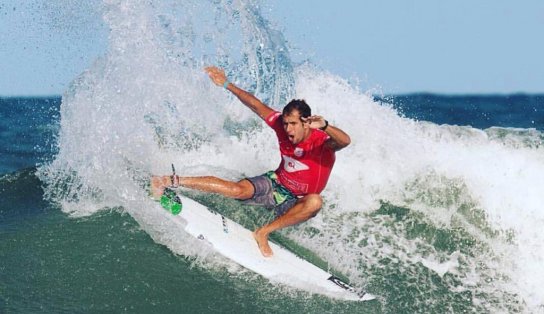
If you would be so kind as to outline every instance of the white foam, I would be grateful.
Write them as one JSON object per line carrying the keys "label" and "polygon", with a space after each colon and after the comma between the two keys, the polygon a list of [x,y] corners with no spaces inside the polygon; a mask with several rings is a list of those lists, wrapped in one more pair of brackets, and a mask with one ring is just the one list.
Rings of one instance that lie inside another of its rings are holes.
{"label": "white foam", "polygon": [[[63,97],[59,152],[54,161],[40,169],[41,179],[51,184],[46,193],[62,204],[63,210],[76,216],[89,215],[106,207],[124,206],[158,240],[168,244],[168,229],[149,212],[150,202],[141,184],[150,173],[168,174],[173,161],[180,174],[215,174],[232,179],[262,173],[279,165],[279,155],[273,134],[231,95],[210,82],[202,71],[203,61],[225,65],[232,80],[264,97],[276,108],[287,95],[306,99],[315,111],[350,134],[353,144],[337,154],[337,162],[324,195],[328,205],[315,219],[284,233],[311,249],[361,285],[365,279],[359,265],[379,266],[379,260],[387,258],[409,265],[420,263],[442,275],[454,272],[463,283],[463,287],[451,287],[452,291],[475,288],[487,292],[497,289],[519,294],[532,310],[542,304],[544,293],[539,287],[543,281],[544,236],[539,230],[544,220],[543,147],[534,144],[543,138],[539,131],[513,132],[506,138],[496,137],[493,130],[481,131],[469,127],[440,125],[405,118],[389,106],[378,103],[343,79],[308,65],[299,65],[293,73],[286,58],[281,36],[261,20],[254,4],[235,1],[227,10],[219,3],[165,1],[157,6],[142,2],[105,1],[104,17],[111,29],[108,53],[75,81]],[[447,228],[456,223],[492,249],[481,256],[455,255],[438,251],[421,238],[409,239],[388,218],[365,215],[379,208],[382,201],[409,208],[420,213],[434,226]],[[458,211],[465,203],[484,213],[488,227],[500,234],[496,237]],[[199,257],[199,251],[189,245],[172,249],[179,253]],[[500,288],[488,286],[485,277],[508,277],[497,281]],[[213,21],[200,30],[199,13]],[[313,226],[320,231],[320,236],[310,237],[306,231]],[[241,123],[243,132],[239,135],[232,121]],[[246,40],[242,49],[237,45]]]}

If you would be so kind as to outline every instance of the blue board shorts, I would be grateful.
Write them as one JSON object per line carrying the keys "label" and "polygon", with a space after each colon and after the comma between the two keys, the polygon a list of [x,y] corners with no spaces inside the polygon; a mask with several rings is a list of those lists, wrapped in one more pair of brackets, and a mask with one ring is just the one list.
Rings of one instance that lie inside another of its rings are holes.
{"label": "blue board shorts", "polygon": [[252,198],[241,201],[247,205],[256,205],[263,206],[270,210],[274,210],[276,217],[278,217],[282,215],[295,205],[298,200],[298,198],[288,190],[284,186],[280,184],[274,171],[270,171],[265,174],[247,179],[249,181],[253,184],[255,192]]}

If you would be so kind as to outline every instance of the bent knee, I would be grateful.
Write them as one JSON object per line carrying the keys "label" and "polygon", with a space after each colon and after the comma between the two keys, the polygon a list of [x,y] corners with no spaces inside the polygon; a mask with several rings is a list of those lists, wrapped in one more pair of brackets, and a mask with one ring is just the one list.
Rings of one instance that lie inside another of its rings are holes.
{"label": "bent knee", "polygon": [[323,201],[321,196],[318,194],[307,194],[309,195],[305,196],[305,201],[308,205],[308,206],[313,208],[320,209],[322,205]]}
{"label": "bent knee", "polygon": [[255,191],[253,185],[249,180],[245,179],[235,183],[232,187],[232,191],[235,199],[244,200],[249,199],[253,197]]}
{"label": "bent knee", "polygon": [[321,209],[323,202],[322,197],[318,194],[310,194],[306,196],[305,197],[305,206],[310,216],[310,217],[314,217]]}

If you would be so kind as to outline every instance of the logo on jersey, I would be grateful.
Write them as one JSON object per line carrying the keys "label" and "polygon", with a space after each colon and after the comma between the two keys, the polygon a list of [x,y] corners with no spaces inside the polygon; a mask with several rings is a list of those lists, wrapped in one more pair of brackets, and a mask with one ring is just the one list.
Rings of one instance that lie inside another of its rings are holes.
{"label": "logo on jersey", "polygon": [[296,149],[295,147],[294,154],[295,156],[299,157],[303,156],[304,152],[304,150],[302,148],[298,147]]}
{"label": "logo on jersey", "polygon": [[290,173],[299,171],[308,170],[309,168],[307,165],[290,157],[283,155],[284,165],[284,170]]}

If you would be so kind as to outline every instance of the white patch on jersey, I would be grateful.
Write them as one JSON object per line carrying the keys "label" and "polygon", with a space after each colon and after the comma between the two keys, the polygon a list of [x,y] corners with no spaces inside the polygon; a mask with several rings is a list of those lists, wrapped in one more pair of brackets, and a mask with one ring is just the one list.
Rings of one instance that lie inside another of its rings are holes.
{"label": "white patch on jersey", "polygon": [[284,162],[284,169],[288,172],[290,173],[299,171],[308,170],[309,168],[307,165],[299,161],[287,156],[283,155],[282,155]]}
{"label": "white patch on jersey", "polygon": [[282,114],[278,112],[277,112],[275,113],[269,116],[271,117],[268,118],[268,122],[270,123],[280,115]]}
{"label": "white patch on jersey", "polygon": [[295,147],[294,154],[295,156],[300,157],[304,154],[304,150],[302,148],[298,147],[296,149]]}

